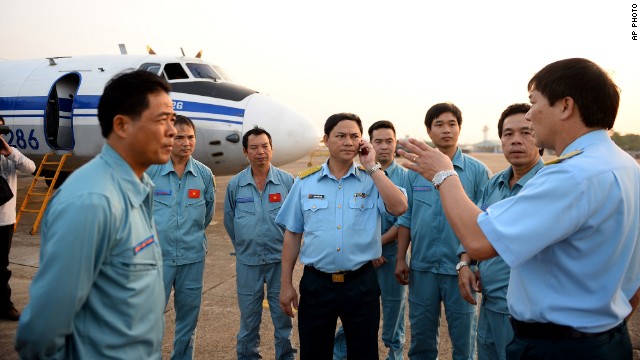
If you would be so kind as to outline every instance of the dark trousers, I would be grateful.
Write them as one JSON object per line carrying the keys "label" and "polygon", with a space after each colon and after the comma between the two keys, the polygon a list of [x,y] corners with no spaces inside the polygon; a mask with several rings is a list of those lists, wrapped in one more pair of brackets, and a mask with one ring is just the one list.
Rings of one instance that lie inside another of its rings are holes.
{"label": "dark trousers", "polygon": [[348,350],[347,355],[349,360],[355,359],[362,360],[378,360],[378,333],[380,318],[380,291],[375,271],[371,263],[367,263],[363,269],[354,276],[346,276],[344,282],[332,282],[330,275],[318,273],[306,267],[300,283],[300,295],[298,328],[300,340],[300,354],[301,360],[331,360],[333,356],[333,349],[337,318],[341,319],[344,330]]}
{"label": "dark trousers", "polygon": [[506,351],[507,359],[512,360],[520,359],[567,360],[575,359],[606,360],[632,360],[632,347],[626,323],[625,321],[623,324],[608,332],[594,337],[574,338],[556,338],[552,339],[534,338],[527,338],[516,334],[513,340],[507,347]]}
{"label": "dark trousers", "polygon": [[9,255],[12,241],[14,224],[9,225],[0,226],[0,307],[12,306],[11,297],[11,289],[9,285],[9,280],[12,273],[8,270],[9,260]]}

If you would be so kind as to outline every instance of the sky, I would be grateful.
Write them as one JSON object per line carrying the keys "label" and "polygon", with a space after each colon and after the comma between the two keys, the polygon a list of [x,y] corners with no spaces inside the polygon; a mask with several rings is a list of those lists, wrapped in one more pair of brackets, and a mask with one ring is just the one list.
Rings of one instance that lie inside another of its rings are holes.
{"label": "sky", "polygon": [[609,72],[621,91],[621,102],[614,130],[624,134],[640,132],[640,40],[632,41],[632,31],[640,32],[640,28],[632,28],[634,0],[621,0],[613,2],[564,0],[508,1],[327,1],[152,0],[67,0],[60,2],[37,0],[0,0],[0,59],[8,60],[80,55],[119,54],[118,44],[124,43],[131,54],[144,54],[148,44],[160,55],[181,55],[180,47],[191,57],[203,49],[203,58],[223,67],[234,80],[253,89],[270,95],[312,119],[320,132],[327,117],[338,112],[356,112],[363,120],[365,129],[375,121],[385,119],[394,122],[399,137],[427,138],[423,117],[429,107],[438,102],[452,101],[462,110],[463,120],[459,142],[464,145],[484,140],[483,127],[488,126],[487,139],[498,139],[496,125],[500,114],[509,104],[528,101],[527,83],[536,72],[553,61],[575,57],[589,58]]}

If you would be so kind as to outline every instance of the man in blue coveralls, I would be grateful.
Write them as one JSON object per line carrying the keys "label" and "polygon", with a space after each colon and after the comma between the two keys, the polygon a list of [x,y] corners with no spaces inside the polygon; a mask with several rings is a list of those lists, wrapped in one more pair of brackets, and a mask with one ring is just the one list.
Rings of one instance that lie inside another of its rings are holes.
{"label": "man in blue coveralls", "polygon": [[168,83],[157,75],[139,70],[118,75],[108,82],[98,105],[98,118],[106,143],[98,156],[74,172],[57,191],[49,204],[42,223],[40,267],[31,284],[30,300],[20,320],[16,338],[16,347],[22,359],[161,359],[164,302],[161,249],[153,222],[153,184],[144,171],[151,165],[166,163],[170,157],[175,131],[173,124],[175,116]]}
{"label": "man in blue coveralls", "polygon": [[614,125],[620,100],[619,89],[604,70],[587,59],[573,58],[554,62],[544,67],[533,76],[528,85],[531,108],[524,117],[532,122],[537,147],[554,149],[560,158],[549,162],[528,182],[518,194],[493,204],[484,212],[469,200],[450,160],[427,145],[413,139],[400,143],[408,150],[399,152],[412,161],[409,168],[438,183],[443,207],[452,227],[471,259],[486,260],[499,254],[511,269],[507,298],[515,338],[507,346],[507,359],[631,359],[633,355],[626,320],[637,306],[640,292],[640,165],[613,142],[607,133]]}
{"label": "man in blue coveralls", "polygon": [[[408,175],[407,192],[409,200],[409,209],[398,221],[400,226],[398,236],[398,255],[396,261],[396,277],[400,283],[409,285],[409,316],[411,328],[411,342],[408,356],[412,359],[436,359],[438,355],[438,341],[441,307],[443,302],[453,349],[452,354],[454,360],[467,360],[473,357],[475,339],[473,326],[475,322],[475,306],[464,301],[460,296],[458,288],[457,266],[458,260],[457,254],[460,243],[445,217],[437,190],[438,185],[424,179],[420,174],[410,171]],[[465,154],[458,148],[457,143],[462,121],[462,114],[458,107],[451,103],[439,103],[429,109],[425,117],[425,123],[428,134],[435,146],[453,162],[463,183],[466,194],[474,202],[478,200],[482,189],[489,179],[490,172],[486,166],[475,158]],[[410,242],[411,250],[410,269],[407,264],[406,257]]]}
{"label": "man in blue coveralls", "polygon": [[[475,275],[470,269],[471,258],[465,253],[461,253],[462,266],[458,269],[458,281],[462,297],[470,303],[476,305],[475,292],[482,291],[482,300],[476,335],[479,360],[506,359],[506,345],[513,339],[513,331],[510,323],[506,296],[510,272],[508,265],[499,256],[478,263],[478,270]],[[503,153],[510,166],[492,177],[484,189],[481,198],[476,204],[484,211],[491,205],[501,200],[518,194],[523,187],[543,166],[539,150],[535,145],[534,133],[530,121],[524,117],[531,107],[527,104],[512,104],[503,111],[498,122],[498,133],[501,140]]]}
{"label": "man in blue coveralls", "polygon": [[[356,114],[340,113],[329,116],[324,127],[324,141],[331,155],[325,164],[308,169],[297,178],[286,201],[275,220],[286,227],[282,256],[282,287],[280,297],[280,306],[291,318],[298,307],[298,295],[293,285],[292,275],[298,255],[305,266],[300,285],[299,327],[301,358],[307,360],[319,359],[326,360],[332,357],[336,324],[339,317],[344,327],[349,359],[378,360],[378,332],[380,316],[379,287],[372,261],[381,257],[381,215],[390,214],[399,217],[407,208],[406,195],[381,171],[382,165],[376,162],[375,150],[371,144],[362,140],[362,122]],[[358,154],[362,166],[355,165],[354,159]]]}
{"label": "man in blue coveralls", "polygon": [[146,172],[155,184],[154,195],[154,215],[163,257],[163,278],[166,304],[169,300],[171,290],[174,289],[175,330],[174,346],[170,359],[192,359],[195,345],[195,334],[201,303],[207,241],[205,231],[214,214],[215,197],[214,178],[210,169],[192,157],[196,145],[195,124],[187,117],[177,114],[174,125],[176,132],[170,161],[165,164],[151,166]]}
{"label": "man in blue coveralls", "polygon": [[237,293],[240,312],[240,327],[237,337],[237,359],[242,360],[261,359],[259,334],[264,296],[264,285],[267,285],[267,299],[274,327],[275,353],[277,360],[287,360],[294,359],[296,350],[291,346],[292,321],[280,308],[279,304],[282,244],[283,244],[283,228],[275,223],[275,218],[290,190],[294,180],[291,174],[271,165],[273,151],[271,135],[264,129],[256,127],[244,133],[242,141],[243,152],[251,165],[230,180],[227,189],[224,208],[224,224],[236,252]]}
{"label": "man in blue coveralls", "polygon": [[[405,321],[406,287],[395,280],[395,266],[397,251],[397,217],[387,214],[382,217],[381,233],[382,253],[381,257],[372,261],[375,268],[381,293],[382,311],[382,341],[389,350],[386,359],[390,360],[403,359],[405,336]],[[406,180],[407,170],[395,162],[396,144],[396,133],[393,123],[385,120],[374,122],[368,129],[369,139],[376,153],[376,160],[382,165],[382,169],[392,182],[399,186],[403,186]],[[336,335],[334,350],[334,360],[345,359],[347,350],[342,326]]]}

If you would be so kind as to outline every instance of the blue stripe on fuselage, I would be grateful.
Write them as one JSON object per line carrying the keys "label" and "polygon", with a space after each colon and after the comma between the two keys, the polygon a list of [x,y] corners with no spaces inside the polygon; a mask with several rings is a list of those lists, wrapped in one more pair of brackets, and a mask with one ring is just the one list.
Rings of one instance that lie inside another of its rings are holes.
{"label": "blue stripe on fuselage", "polygon": [[[179,100],[174,100],[174,104],[181,103],[182,108],[177,111],[184,112],[190,112],[217,115],[224,115],[244,118],[245,110],[241,108]],[[44,96],[25,96],[21,97],[0,97],[0,111],[14,111],[45,110],[48,97]],[[99,102],[100,96],[94,95],[81,95],[76,97],[75,102],[75,109],[92,110],[96,110]],[[234,120],[200,117],[193,117],[192,120],[200,120],[222,122],[236,124],[242,124],[242,120]],[[24,114],[10,115],[13,117],[28,117],[43,116],[42,112],[31,114]],[[74,117],[79,116],[83,117],[90,116],[95,116],[95,114],[74,114]]]}

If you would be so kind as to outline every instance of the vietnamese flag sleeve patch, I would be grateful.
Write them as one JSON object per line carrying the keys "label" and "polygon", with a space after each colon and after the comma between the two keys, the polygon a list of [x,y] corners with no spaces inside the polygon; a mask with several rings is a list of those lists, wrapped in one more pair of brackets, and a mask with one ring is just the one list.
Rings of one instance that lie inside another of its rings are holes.
{"label": "vietnamese flag sleeve patch", "polygon": [[188,198],[200,198],[200,190],[198,189],[189,189],[188,192]]}
{"label": "vietnamese flag sleeve patch", "polygon": [[269,194],[269,202],[273,203],[274,202],[281,202],[282,200],[281,194],[279,193],[271,193],[273,194]]}

